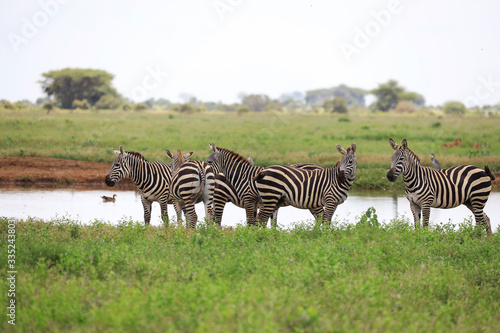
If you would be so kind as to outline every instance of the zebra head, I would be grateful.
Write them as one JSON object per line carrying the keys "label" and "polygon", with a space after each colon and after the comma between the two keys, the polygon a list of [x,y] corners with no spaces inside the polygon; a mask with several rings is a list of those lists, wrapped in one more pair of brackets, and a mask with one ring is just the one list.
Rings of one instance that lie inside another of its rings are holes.
{"label": "zebra head", "polygon": [[391,166],[387,174],[388,181],[395,182],[397,178],[401,173],[403,169],[407,154],[408,148],[406,139],[403,140],[401,146],[399,146],[394,142],[392,138],[389,141],[391,146],[395,151],[392,157],[392,161]]}
{"label": "zebra head", "polygon": [[214,171],[215,174],[222,172],[223,159],[224,157],[222,152],[216,147],[214,143],[210,143],[209,145],[212,152],[209,156],[206,161],[206,163],[210,165]]}
{"label": "zebra head", "polygon": [[180,168],[184,162],[188,160],[192,156],[193,152],[190,152],[183,155],[180,149],[177,149],[177,153],[176,154],[172,154],[167,148],[166,151],[166,155],[172,159],[171,166],[171,174],[174,175]]}
{"label": "zebra head", "polygon": [[129,174],[130,169],[128,163],[128,152],[124,151],[121,145],[118,150],[113,150],[117,156],[105,178],[105,182],[107,186],[112,187],[118,182],[130,175]]}
{"label": "zebra head", "polygon": [[336,145],[337,149],[343,156],[340,161],[339,172],[339,179],[341,183],[347,180],[353,181],[355,177],[356,171],[357,162],[355,153],[356,151],[356,144],[354,143],[349,147],[347,147],[347,150],[343,148],[338,144]]}

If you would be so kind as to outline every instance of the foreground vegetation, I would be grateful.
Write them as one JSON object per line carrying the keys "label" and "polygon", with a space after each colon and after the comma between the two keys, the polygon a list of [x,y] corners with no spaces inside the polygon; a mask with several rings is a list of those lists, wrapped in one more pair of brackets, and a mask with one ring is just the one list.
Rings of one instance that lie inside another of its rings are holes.
{"label": "foreground vegetation", "polygon": [[[218,145],[252,157],[257,165],[263,165],[309,162],[326,167],[333,165],[340,157],[334,144],[348,145],[354,142],[358,145],[358,172],[354,187],[363,188],[385,188],[390,186],[385,178],[385,174],[390,164],[391,149],[388,143],[390,136],[398,142],[404,138],[408,139],[409,145],[421,158],[424,165],[431,165],[429,154],[434,153],[443,167],[461,164],[473,164],[482,167],[487,163],[493,171],[500,170],[500,117],[440,117],[429,114],[410,115],[359,113],[344,115],[302,115],[271,113],[252,114],[241,116],[212,113],[203,113],[190,116],[169,112],[135,112],[113,111],[91,112],[59,110],[47,116],[40,110],[21,112],[5,112],[0,119],[0,156],[33,156],[111,162],[114,158],[113,150],[122,144],[126,150],[140,151],[150,160],[165,160],[165,148],[173,149],[180,148],[184,151],[195,151],[194,159],[206,159],[209,154],[208,142],[213,142]],[[441,146],[460,137],[463,142],[457,147],[446,149]]]}
{"label": "foreground vegetation", "polygon": [[[222,229],[202,225],[195,231],[170,227],[145,227],[140,223],[125,220],[117,226],[96,222],[92,225],[83,225],[67,220],[37,221],[22,221],[16,223],[17,307],[16,327],[12,327],[4,317],[0,325],[0,331],[75,332],[137,331],[199,331],[206,332],[251,331],[267,332],[290,331],[422,331],[481,331],[492,332],[500,330],[500,240],[498,232],[487,238],[474,228],[471,221],[465,221],[457,227],[443,223],[428,230],[415,230],[405,220],[396,220],[381,226],[371,211],[362,216],[356,225],[334,223],[330,229],[311,225],[298,225],[288,230],[277,230],[250,228]],[[2,290],[8,290],[6,260],[1,260]],[[3,243],[7,242],[8,221],[0,218],[0,236]],[[5,305],[8,296],[2,293]]]}

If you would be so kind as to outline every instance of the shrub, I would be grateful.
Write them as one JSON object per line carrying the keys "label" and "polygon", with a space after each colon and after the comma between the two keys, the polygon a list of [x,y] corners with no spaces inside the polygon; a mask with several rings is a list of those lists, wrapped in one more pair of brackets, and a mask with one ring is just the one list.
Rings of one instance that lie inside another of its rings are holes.
{"label": "shrub", "polygon": [[446,114],[457,114],[461,115],[465,114],[466,108],[464,104],[460,102],[456,101],[451,101],[444,104],[443,109]]}
{"label": "shrub", "polygon": [[10,102],[6,100],[2,101],[3,108],[6,109],[12,109],[10,110],[16,109],[16,106]]}
{"label": "shrub", "polygon": [[147,105],[144,103],[139,103],[135,105],[134,108],[135,111],[143,111],[147,109]]}
{"label": "shrub", "polygon": [[243,113],[248,113],[249,111],[249,107],[246,105],[240,105],[242,106],[238,106],[238,108],[236,110],[238,115],[245,114]]}
{"label": "shrub", "polygon": [[103,95],[97,102],[94,106],[98,109],[117,109],[121,103],[121,101],[117,98],[111,95]]}
{"label": "shrub", "polygon": [[75,109],[81,109],[86,110],[90,109],[90,105],[86,98],[82,100],[75,99],[72,104],[72,108]]}
{"label": "shrub", "polygon": [[417,107],[413,102],[405,100],[399,101],[395,108],[395,111],[399,113],[413,113],[418,111],[418,109]]}
{"label": "shrub", "polygon": [[347,102],[345,98],[341,97],[335,97],[331,100],[328,100],[323,103],[323,108],[324,106],[325,111],[329,112],[340,113],[347,113],[348,109],[347,108]]}
{"label": "shrub", "polygon": [[54,103],[50,101],[49,102],[45,102],[42,106],[43,109],[47,110],[47,114],[49,114],[54,108]]}

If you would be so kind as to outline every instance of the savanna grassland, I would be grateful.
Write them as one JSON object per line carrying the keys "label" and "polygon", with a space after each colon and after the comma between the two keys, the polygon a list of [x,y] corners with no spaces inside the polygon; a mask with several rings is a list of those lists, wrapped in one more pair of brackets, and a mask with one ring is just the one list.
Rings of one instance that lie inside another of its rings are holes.
{"label": "savanna grassland", "polygon": [[[135,112],[109,111],[91,112],[58,110],[47,116],[41,111],[5,112],[0,119],[0,156],[33,156],[95,161],[112,162],[115,156],[112,151],[122,145],[124,149],[139,151],[149,160],[165,160],[165,148],[173,149],[180,148],[184,151],[195,151],[194,159],[206,159],[209,154],[208,142],[212,142],[219,146],[231,149],[245,156],[251,156],[257,165],[269,165],[308,162],[327,167],[333,165],[341,157],[334,146],[338,143],[345,147],[353,142],[357,144],[358,171],[354,188],[384,188],[388,186],[385,174],[389,166],[392,152],[387,140],[392,137],[398,144],[406,137],[410,148],[420,156],[423,164],[431,166],[429,153],[434,153],[443,167],[465,164],[472,164],[482,167],[487,163],[494,172],[500,169],[500,117],[440,117],[429,115],[362,114],[352,115],[280,115],[276,113],[251,114],[243,116],[205,113],[190,115],[185,115],[162,112]],[[463,142],[457,147],[446,149],[441,146],[460,137]],[[474,143],[481,148],[475,150]]]}
{"label": "savanna grassland", "polygon": [[[330,228],[311,225],[297,225],[289,230],[248,228],[222,229],[201,224],[196,231],[170,227],[144,227],[141,223],[122,221],[117,227],[97,222],[91,225],[81,225],[70,220],[34,221],[21,221],[16,224],[16,327],[9,325],[5,316],[0,325],[1,332],[234,332],[330,332],[335,331],[392,332],[498,332],[500,327],[500,239],[497,233],[487,238],[468,221],[455,225],[442,224],[427,230],[416,230],[405,220],[395,220],[385,225],[379,225],[374,215],[364,214],[355,225],[333,224]],[[8,221],[0,218],[0,235],[3,245],[7,243]],[[4,259],[0,271],[2,290],[9,290]],[[7,293],[2,292],[3,304],[7,303]]]}
{"label": "savanna grassland", "polygon": [[[0,323],[1,332],[288,332],[499,332],[500,328],[500,242],[498,231],[488,238],[471,220],[455,221],[415,230],[412,223],[402,217],[380,225],[374,210],[367,210],[352,224],[335,221],[328,227],[301,223],[287,229],[219,228],[200,222],[196,231],[173,226],[145,227],[141,221],[121,221],[117,226],[97,221],[85,225],[69,219],[9,221],[0,217],[0,238],[3,244],[15,244],[16,292],[16,327],[9,324],[7,315]],[[209,114],[181,115],[176,113],[104,111],[58,111],[47,116],[42,111],[4,112],[0,118],[0,156],[50,157],[111,163],[115,157],[113,150],[122,145],[127,150],[141,151],[148,160],[165,160],[164,148],[195,151],[194,159],[207,159],[209,141],[251,157],[259,165],[308,162],[330,167],[341,157],[334,145],[357,143],[358,168],[354,188],[387,188],[401,189],[402,181],[390,185],[385,176],[393,153],[387,141],[391,137],[399,143],[404,137],[425,165],[430,165],[429,153],[434,153],[443,167],[461,164],[488,165],[494,171],[500,171],[500,119],[493,117],[440,117],[429,115],[360,114],[338,115],[235,115]],[[8,258],[6,245],[0,264],[0,274],[3,305],[9,303]],[[446,149],[441,145],[462,138],[460,146]]]}

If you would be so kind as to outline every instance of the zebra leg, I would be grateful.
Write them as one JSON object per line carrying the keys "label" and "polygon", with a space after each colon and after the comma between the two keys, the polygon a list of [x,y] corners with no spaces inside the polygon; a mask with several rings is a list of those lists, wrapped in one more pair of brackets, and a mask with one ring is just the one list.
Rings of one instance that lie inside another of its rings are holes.
{"label": "zebra leg", "polygon": [[[328,227],[331,223],[331,220],[335,211],[338,205],[330,203],[325,206],[322,222],[322,223],[326,222],[328,225]],[[321,209],[322,210],[323,210],[322,206]]]}
{"label": "zebra leg", "polygon": [[486,229],[487,235],[491,235],[492,233],[491,225],[489,217],[483,212],[484,205],[479,204],[475,206],[469,201],[468,201],[463,204],[473,213],[475,217],[476,225],[483,225]]}
{"label": "zebra leg", "polygon": [[415,228],[416,229],[420,227],[421,211],[421,207],[411,201],[410,202],[410,207],[414,218]]}
{"label": "zebra leg", "polygon": [[278,201],[276,200],[271,200],[266,203],[263,203],[257,217],[258,224],[262,227],[266,227],[269,219],[272,214],[277,210],[278,206]]}
{"label": "zebra leg", "polygon": [[186,204],[183,209],[186,217],[187,223],[191,229],[195,229],[196,227],[198,217],[197,216],[194,203],[189,203],[191,204]]}
{"label": "zebra leg", "polygon": [[[246,212],[247,224],[250,226],[257,225],[257,216],[256,218],[257,212],[257,203],[250,199],[246,199],[244,203],[244,207]],[[268,219],[270,214],[267,217]],[[266,223],[267,221],[267,219],[266,218]],[[260,211],[259,214],[260,216]]]}
{"label": "zebra leg", "polygon": [[165,226],[168,226],[169,224],[168,207],[167,203],[167,199],[165,198],[164,200],[160,200],[159,202],[160,204],[162,221],[163,221]]}
{"label": "zebra leg", "polygon": [[423,205],[422,207],[423,223],[423,227],[427,227],[429,226],[430,212],[430,206],[428,205]]}
{"label": "zebra leg", "polygon": [[271,226],[274,228],[278,227],[277,226],[277,220],[279,207],[277,207],[275,211],[272,213],[271,220]]}
{"label": "zebra leg", "polygon": [[[310,208],[309,210],[311,214],[312,214],[316,221],[318,221],[321,219],[322,224],[324,222],[323,218],[325,214],[324,212],[324,208],[322,207],[318,207],[316,208]],[[332,214],[333,216],[333,213]]]}
{"label": "zebra leg", "polygon": [[146,199],[145,198],[142,194],[141,196],[141,200],[143,207],[144,211],[144,215],[145,225],[149,226],[151,217],[151,210],[152,202]]}
{"label": "zebra leg", "polygon": [[182,216],[183,208],[180,202],[174,199],[173,201],[175,212],[176,210],[176,214],[177,222],[178,226],[182,226]]}

